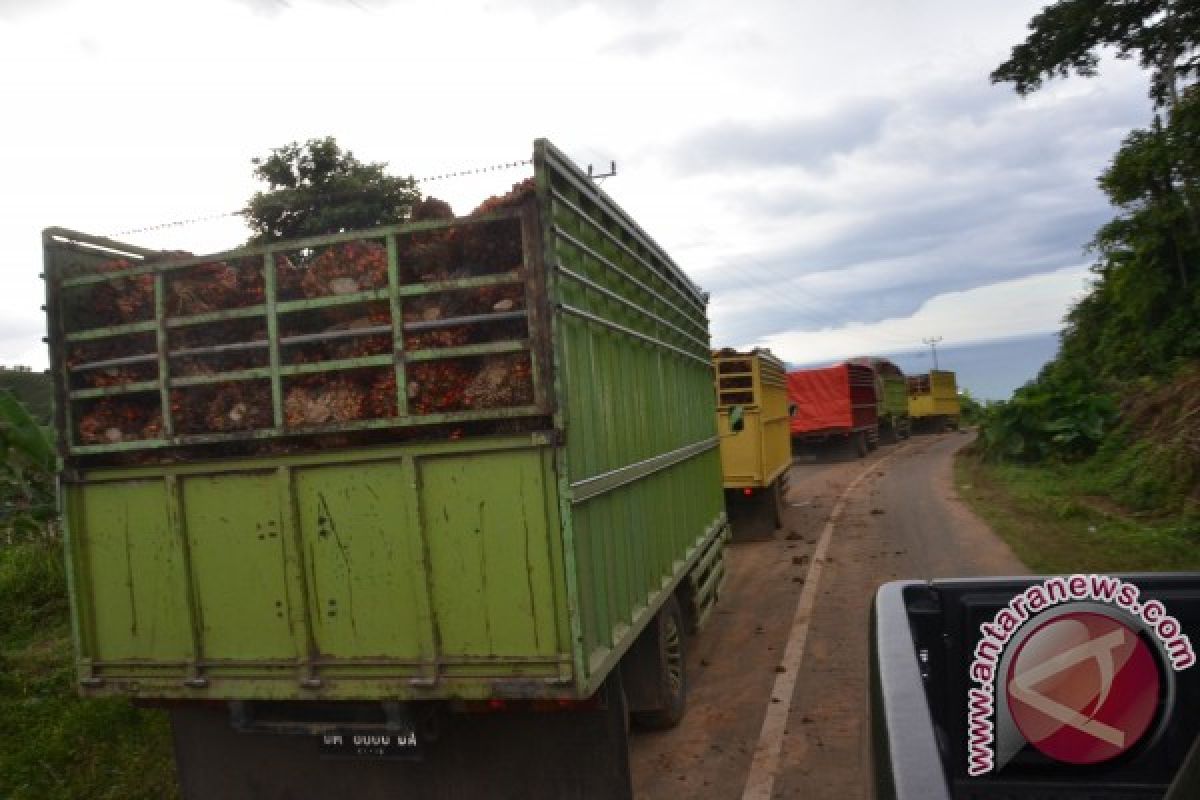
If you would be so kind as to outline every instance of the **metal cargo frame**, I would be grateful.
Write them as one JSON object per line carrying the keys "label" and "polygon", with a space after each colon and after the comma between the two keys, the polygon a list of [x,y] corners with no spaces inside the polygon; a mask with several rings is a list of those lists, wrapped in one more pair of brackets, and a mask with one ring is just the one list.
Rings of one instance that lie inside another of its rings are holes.
{"label": "metal cargo frame", "polygon": [[[786,367],[782,362],[767,351],[756,350],[746,353],[719,351],[713,355],[717,382],[718,420],[724,485],[726,489],[768,488],[787,470],[791,463],[791,454]],[[741,432],[733,433],[730,418],[734,406],[742,406],[744,426]]]}
{"label": "metal cargo frame", "polygon": [[955,372],[942,370],[920,375],[908,376],[907,381],[908,403],[909,413],[913,418],[932,417],[957,417],[961,412],[960,404],[958,399]]}
{"label": "metal cargo frame", "polygon": [[[696,602],[697,623],[709,613],[724,573],[720,547],[729,535],[722,505],[705,297],[626,214],[546,140],[534,143],[535,198],[496,217],[520,221],[524,258],[520,270],[439,285],[399,283],[396,238],[446,225],[481,224],[492,217],[398,226],[167,262],[156,252],[58,229],[46,231],[49,343],[56,376],[69,582],[80,685],[85,693],[196,699],[422,699],[591,695],[670,594],[681,588]],[[180,323],[163,310],[165,273],[192,264],[253,256],[270,266],[273,252],[378,238],[387,246],[389,286],[368,296],[280,302],[268,282],[264,306],[201,315],[205,322],[260,314],[268,323],[269,367],[211,379],[271,381],[273,427],[257,431],[188,436],[172,431],[167,412],[161,438],[95,445],[73,439],[70,402],[122,391],[158,392],[167,407],[171,388],[203,379],[171,379],[167,331]],[[507,281],[526,284],[529,339],[465,348],[403,352],[405,297]],[[531,353],[535,403],[528,407],[431,415],[406,414],[405,367],[412,361],[518,351]],[[293,368],[280,364],[278,315],[296,309],[387,300],[395,355]],[[396,370],[398,416],[297,432],[282,429],[280,383],[290,375],[366,366]],[[62,277],[59,258],[106,260],[117,253],[139,261],[128,274],[154,276],[154,319],[91,334],[64,328],[59,299],[64,288],[86,284],[87,276]],[[72,389],[64,356],[67,341],[134,332],[154,334],[158,370],[155,385]],[[365,431],[380,434],[379,444],[222,458],[221,445]],[[536,431],[448,439],[442,425],[508,418],[542,420]],[[119,466],[97,457],[188,447],[190,456],[174,463]],[[407,442],[386,438],[391,431],[428,432]]]}

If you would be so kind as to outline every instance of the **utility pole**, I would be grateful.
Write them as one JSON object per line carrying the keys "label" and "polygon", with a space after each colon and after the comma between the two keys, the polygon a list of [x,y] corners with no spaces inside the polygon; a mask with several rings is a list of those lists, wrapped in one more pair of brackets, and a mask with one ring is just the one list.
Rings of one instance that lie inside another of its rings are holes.
{"label": "utility pole", "polygon": [[933,362],[933,367],[934,371],[938,371],[937,348],[937,344],[943,340],[943,336],[937,336],[933,337],[924,338],[923,342],[931,347]]}

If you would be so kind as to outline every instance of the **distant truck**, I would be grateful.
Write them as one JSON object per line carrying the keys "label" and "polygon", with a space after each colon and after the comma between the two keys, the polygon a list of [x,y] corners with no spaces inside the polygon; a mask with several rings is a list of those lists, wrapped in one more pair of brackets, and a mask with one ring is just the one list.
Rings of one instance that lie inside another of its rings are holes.
{"label": "distant truck", "polygon": [[935,370],[926,374],[907,376],[908,408],[914,429],[926,431],[939,431],[959,428],[961,411],[954,372],[942,370]]}
{"label": "distant truck", "polygon": [[722,586],[727,538],[705,296],[639,226],[551,144],[539,139],[533,151],[534,178],[471,216],[316,237],[207,256],[160,252],[52,227],[43,236],[51,364],[53,368],[77,683],[85,697],[119,696],[169,709],[184,798],[334,797],[630,797],[626,719],[654,728],[674,725],[686,709],[685,641],[708,620]]}
{"label": "distant truck", "polygon": [[880,440],[885,443],[895,443],[911,436],[911,421],[906,376],[900,368],[889,360],[877,357],[861,357],[848,360],[852,363],[863,364],[872,368],[875,372],[879,402],[879,430]]}
{"label": "distant truck", "polygon": [[785,364],[766,350],[743,352],[722,350],[713,354],[717,385],[718,434],[721,438],[721,458],[726,504],[735,538],[764,538],[781,525],[791,458],[788,385]]}
{"label": "distant truck", "polygon": [[846,363],[826,368],[807,369],[788,372],[788,394],[794,409],[790,424],[793,446],[797,448],[814,445],[829,444],[848,446],[857,456],[862,457],[879,443],[879,399],[874,370],[861,364]]}

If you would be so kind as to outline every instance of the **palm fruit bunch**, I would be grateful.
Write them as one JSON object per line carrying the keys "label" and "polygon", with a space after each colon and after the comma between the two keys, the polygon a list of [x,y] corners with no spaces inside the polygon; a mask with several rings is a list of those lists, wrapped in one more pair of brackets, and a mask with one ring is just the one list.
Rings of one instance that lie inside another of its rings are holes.
{"label": "palm fruit bunch", "polygon": [[105,388],[119,386],[130,383],[152,380],[157,376],[157,363],[153,361],[96,368],[75,370],[79,365],[112,360],[133,355],[153,355],[156,348],[154,333],[112,337],[73,343],[67,348],[66,365],[71,371],[73,388]]}
{"label": "palm fruit bunch", "polygon": [[[391,315],[387,303],[375,303],[365,308],[357,303],[353,307],[329,309],[301,315],[293,315],[283,327],[282,339],[312,333],[346,333],[373,328],[391,327]],[[321,361],[347,359],[388,354],[392,348],[391,332],[347,336],[328,340],[284,345],[284,362],[289,364],[316,363]]]}
{"label": "palm fruit bunch", "polygon": [[[499,220],[470,225],[461,230],[461,263],[474,270],[485,269],[490,273],[520,268],[523,261],[522,245],[519,222],[512,220]],[[492,197],[482,203],[470,216],[481,216],[518,206],[535,192],[535,183],[533,177],[513,186],[511,191],[504,195]]]}
{"label": "palm fruit bunch", "polygon": [[[534,400],[528,353],[415,362],[407,365],[405,392],[409,414],[421,415],[528,405]],[[409,233],[396,239],[403,283],[437,283],[521,269],[523,244],[518,220],[498,220]],[[396,373],[390,365],[292,377],[284,385],[283,410],[287,429],[312,429],[398,415]],[[388,286],[388,256],[381,240],[347,242],[274,256],[280,301],[354,294]],[[173,389],[170,403],[175,432],[184,435],[270,429],[274,423],[269,383],[260,379]],[[263,259],[252,257],[184,266],[166,274],[164,305],[167,316],[188,316],[265,303]],[[118,277],[80,288],[68,314],[77,331],[151,319],[156,298],[153,275]],[[146,393],[92,401],[80,418],[78,436],[85,445],[161,437],[163,426],[157,396]],[[527,306],[523,283],[433,292],[403,299],[404,322],[450,322],[460,317],[519,311]],[[392,327],[389,302],[371,302],[285,313],[280,318],[280,338]],[[529,336],[524,320],[506,320],[406,331],[402,340],[405,351],[449,348]],[[394,339],[390,331],[283,345],[283,364],[313,363],[391,354]],[[265,321],[248,319],[172,328],[169,333],[171,352],[266,340]],[[266,366],[270,352],[266,347],[175,356],[169,365],[172,377],[202,376]],[[134,335],[72,345],[67,366],[157,352],[152,332],[134,345]],[[72,388],[99,388],[155,379],[157,362],[73,372]],[[478,217],[521,204],[535,190],[532,179],[501,196],[489,198],[469,216]],[[454,219],[447,204],[429,197],[413,210],[412,221]],[[133,262],[114,258],[96,269],[112,273],[136,266]]]}
{"label": "palm fruit bunch", "polygon": [[[456,260],[454,250],[454,236],[452,227],[411,233],[398,239],[400,272],[403,282],[412,282],[444,279],[454,267]],[[450,205],[434,197],[427,197],[413,207],[409,220],[413,222],[421,222],[454,219],[454,213]]]}
{"label": "palm fruit bunch", "polygon": [[[170,333],[169,347],[171,351],[178,351],[232,344],[259,342],[265,343],[267,339],[266,322],[259,319],[235,319],[213,324],[185,326],[173,329]],[[171,359],[170,370],[172,376],[185,377],[214,375],[223,372],[264,367],[269,363],[269,349],[265,347],[229,350],[224,352],[177,356]]]}
{"label": "palm fruit bunch", "polygon": [[513,407],[527,405],[533,402],[533,396],[530,361],[527,354],[521,353],[486,357],[481,367],[463,390],[462,399],[465,406],[474,409]]}
{"label": "palm fruit bunch", "polygon": [[344,373],[331,375],[313,376],[293,383],[286,393],[284,403],[285,425],[291,429],[333,425],[365,419],[368,412],[368,390],[356,377]]}
{"label": "palm fruit bunch", "polygon": [[[76,329],[112,326],[149,319],[153,314],[155,300],[153,275],[142,274],[133,276],[115,277],[105,281],[81,287],[77,300],[67,314]],[[94,271],[98,273],[110,273],[131,269],[139,265],[126,259],[112,259],[99,264]]]}
{"label": "palm fruit bunch", "polygon": [[304,296],[310,298],[334,295],[351,294],[362,291],[387,287],[388,282],[387,269],[387,251],[381,244],[371,241],[351,241],[326,248],[303,272],[300,283]]}
{"label": "palm fruit bunch", "polygon": [[408,366],[406,387],[409,414],[424,415],[462,410],[464,406],[464,392],[474,375],[457,360],[444,360],[414,363]]}
{"label": "palm fruit bunch", "polygon": [[471,329],[466,326],[456,326],[454,327],[415,332],[406,332],[404,336],[404,347],[406,351],[455,347],[467,345],[472,342]]}
{"label": "palm fruit bunch", "polygon": [[[406,301],[404,307],[405,322],[429,322],[453,318],[463,314],[463,292],[450,291],[421,295]],[[415,350],[463,346],[471,342],[469,326],[453,326],[405,333],[404,346],[406,350]]]}
{"label": "palm fruit bunch", "polygon": [[534,402],[529,357],[525,354],[504,354],[469,360],[463,359],[423,362],[410,365],[407,374],[407,393],[410,413],[419,415],[466,410],[476,410],[527,405]]}
{"label": "palm fruit bunch", "polygon": [[525,288],[523,284],[507,284],[497,286],[483,287],[475,292],[473,298],[475,306],[470,313],[506,312],[525,308]]}
{"label": "palm fruit bunch", "polygon": [[81,418],[77,428],[79,441],[85,445],[112,444],[127,441],[158,438],[162,433],[162,417],[156,403],[134,397],[124,398],[107,398],[94,404]]}
{"label": "palm fruit bunch", "polygon": [[238,381],[197,387],[172,392],[172,414],[177,432],[184,434],[196,434],[230,432],[268,428],[272,426],[272,408],[269,384],[259,381]]}
{"label": "palm fruit bunch", "polygon": [[397,416],[398,412],[397,398],[396,377],[395,371],[390,368],[375,370],[375,375],[371,382],[368,395],[367,406],[369,417],[375,419],[384,419]]}
{"label": "palm fruit bunch", "polygon": [[230,263],[222,262],[203,263],[172,272],[168,282],[167,314],[171,316],[183,316],[261,304],[264,300],[264,284],[261,259],[249,258]]}

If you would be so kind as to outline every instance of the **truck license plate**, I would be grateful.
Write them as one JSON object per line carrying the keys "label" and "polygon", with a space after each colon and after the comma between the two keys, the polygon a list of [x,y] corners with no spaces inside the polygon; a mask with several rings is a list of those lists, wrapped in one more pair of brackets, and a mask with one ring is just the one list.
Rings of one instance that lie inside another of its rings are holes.
{"label": "truck license plate", "polygon": [[319,734],[318,738],[320,754],[325,757],[418,759],[422,756],[420,743],[414,731],[405,730],[400,732],[356,731],[342,731]]}

